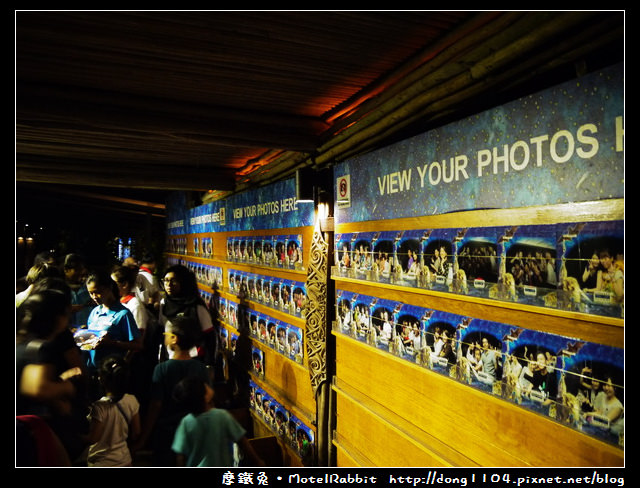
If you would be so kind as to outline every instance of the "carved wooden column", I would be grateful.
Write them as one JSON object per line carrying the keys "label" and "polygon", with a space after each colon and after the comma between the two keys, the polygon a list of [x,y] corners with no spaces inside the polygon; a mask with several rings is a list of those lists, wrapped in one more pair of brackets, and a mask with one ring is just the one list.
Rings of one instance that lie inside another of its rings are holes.
{"label": "carved wooden column", "polygon": [[310,253],[306,284],[307,288],[306,325],[305,341],[311,385],[316,396],[317,410],[317,437],[316,441],[318,465],[326,467],[331,440],[330,430],[327,426],[330,418],[328,395],[330,394],[330,385],[327,380],[327,338],[328,330],[327,321],[329,253],[329,244],[327,235],[322,232],[319,219],[314,230]]}

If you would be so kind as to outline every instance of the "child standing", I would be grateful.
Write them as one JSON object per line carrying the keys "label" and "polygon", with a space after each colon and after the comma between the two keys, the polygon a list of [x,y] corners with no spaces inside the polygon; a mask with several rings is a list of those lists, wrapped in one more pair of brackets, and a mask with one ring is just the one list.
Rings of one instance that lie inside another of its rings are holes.
{"label": "child standing", "polygon": [[151,438],[151,444],[154,466],[176,466],[175,454],[170,447],[178,424],[186,412],[183,407],[175,402],[172,395],[175,385],[187,376],[195,376],[209,383],[209,373],[203,361],[190,355],[190,350],[198,343],[201,333],[200,325],[194,317],[178,316],[171,319],[165,326],[164,343],[170,354],[170,359],[161,362],[155,366],[152,377],[149,404],[142,435],[137,447],[141,447]]}
{"label": "child standing", "polygon": [[128,445],[128,440],[134,440],[140,433],[139,403],[135,396],[125,392],[128,378],[128,367],[121,357],[107,357],[101,364],[99,370],[99,380],[105,392],[104,396],[92,404],[91,411],[89,415],[90,427],[88,436],[90,443],[87,460],[89,466],[131,466],[132,462],[131,454]]}
{"label": "child standing", "polygon": [[263,462],[255,452],[245,436],[245,430],[232,416],[228,411],[213,407],[213,389],[201,378],[190,376],[180,381],[174,389],[174,397],[189,413],[180,421],[173,441],[172,448],[177,455],[177,466],[200,467],[234,467],[234,444],[238,444],[242,452],[246,456],[253,466],[264,466]]}

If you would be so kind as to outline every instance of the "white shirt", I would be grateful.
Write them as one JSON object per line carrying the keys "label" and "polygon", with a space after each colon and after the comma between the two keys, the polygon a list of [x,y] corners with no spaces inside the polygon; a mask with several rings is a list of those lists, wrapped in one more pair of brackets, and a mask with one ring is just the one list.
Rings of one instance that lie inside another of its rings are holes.
{"label": "white shirt", "polygon": [[122,302],[124,306],[128,308],[132,313],[134,317],[139,330],[142,331],[147,328],[147,324],[149,320],[149,312],[138,296],[136,295],[126,302]]}
{"label": "white shirt", "polygon": [[150,271],[143,267],[140,267],[136,280],[136,293],[140,300],[144,304],[150,304],[150,299],[155,296],[157,297],[160,291],[158,280]]}
{"label": "white shirt", "polygon": [[91,412],[89,416],[90,420],[96,420],[104,424],[103,437],[89,447],[87,462],[89,466],[129,466],[132,461],[130,452],[127,443],[130,421],[139,410],[139,403],[135,396],[126,393],[118,403],[113,403],[108,397],[103,397],[92,405]]}

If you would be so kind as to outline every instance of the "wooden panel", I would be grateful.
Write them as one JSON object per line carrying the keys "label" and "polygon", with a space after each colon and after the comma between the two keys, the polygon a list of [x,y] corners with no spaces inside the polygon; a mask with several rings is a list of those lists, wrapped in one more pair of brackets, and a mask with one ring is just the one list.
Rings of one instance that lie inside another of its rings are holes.
{"label": "wooden panel", "polygon": [[[254,436],[256,438],[273,438],[278,445],[279,451],[276,458],[281,466],[294,467],[303,467],[304,465],[298,454],[294,452],[292,448],[281,438],[274,436],[270,428],[265,424],[263,420],[252,413]],[[274,465],[270,464],[266,465],[273,467]]]}
{"label": "wooden panel", "polygon": [[348,440],[352,446],[359,446],[360,450],[366,450],[367,459],[371,462],[370,466],[379,466],[390,467],[394,466],[415,467],[427,466],[436,467],[451,466],[428,448],[410,435],[402,431],[386,420],[366,408],[353,398],[337,390],[336,402],[337,406],[337,424],[340,437]]}
{"label": "wooden panel", "polygon": [[[234,269],[303,282],[306,282],[306,271],[255,265],[248,263],[238,263],[227,260],[227,238],[231,236],[280,235],[301,234],[303,239],[303,264],[308,264],[310,245],[313,234],[313,227],[307,226],[294,228],[190,234],[185,236],[187,246],[186,255],[171,254],[171,256],[187,261],[222,267],[223,277],[222,286],[217,290],[222,297],[240,304],[241,300],[234,294],[228,292],[228,270]],[[316,401],[307,366],[306,353],[303,364],[299,364],[252,337],[249,344],[259,347],[264,353],[265,376],[261,378],[251,375],[253,380],[289,411],[314,430],[316,416]],[[306,322],[304,318],[292,315],[258,302],[246,300],[246,305],[253,310],[264,313],[273,318],[297,326],[306,334]],[[276,438],[282,452],[281,461],[284,466],[302,467],[304,463],[299,454],[287,444],[285,440]],[[213,255],[211,259],[193,254],[193,239],[197,238],[212,237]],[[250,421],[254,437],[273,437],[274,433],[261,419],[252,412]],[[239,334],[237,328],[223,322],[223,327],[232,333]],[[209,286],[198,284],[199,288],[208,292],[214,292]]]}
{"label": "wooden panel", "polygon": [[[423,445],[433,445],[433,437],[447,447],[442,453],[444,460],[456,451],[475,464],[483,466],[621,466],[625,463],[623,451],[560,424],[550,419],[431,371],[422,368],[336,333],[336,351],[337,373],[339,381],[359,392],[360,397],[372,410],[389,411],[413,425],[412,435]],[[370,428],[369,424],[360,426],[365,430]],[[339,418],[338,431],[342,429]]]}
{"label": "wooden panel", "polygon": [[348,452],[341,448],[341,446],[336,446],[336,465],[339,467],[359,467],[362,465],[357,464],[349,454]]}
{"label": "wooden panel", "polygon": [[273,390],[273,395],[286,406],[291,409],[298,415],[305,418],[309,421],[315,420],[315,413],[316,409],[315,396],[312,390],[308,370],[300,365],[262,344],[257,344],[264,353],[265,380],[256,379],[257,383],[264,385],[266,390]]}

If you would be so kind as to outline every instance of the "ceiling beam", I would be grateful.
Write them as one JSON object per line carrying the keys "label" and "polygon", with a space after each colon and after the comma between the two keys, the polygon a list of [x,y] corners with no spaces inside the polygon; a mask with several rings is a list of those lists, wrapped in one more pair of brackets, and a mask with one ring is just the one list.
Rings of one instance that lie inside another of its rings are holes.
{"label": "ceiling beam", "polygon": [[81,127],[99,134],[113,131],[131,137],[136,135],[157,137],[204,145],[220,145],[234,147],[271,147],[291,150],[308,151],[317,145],[318,136],[329,127],[327,123],[317,118],[291,114],[269,113],[202,104],[195,104],[148,97],[134,97],[102,90],[70,89],[53,85],[20,81],[20,89],[16,98],[17,124],[35,129],[56,131]]}
{"label": "ceiling beam", "polygon": [[112,171],[108,170],[109,164],[92,162],[76,162],[70,163],[64,160],[41,160],[34,163],[26,163],[24,158],[22,164],[16,164],[15,179],[19,182],[45,183],[124,188],[133,188],[163,190],[189,190],[202,191],[213,190],[229,191],[234,189],[236,176],[233,170],[221,168],[195,167],[189,167],[184,165],[170,166],[155,166],[151,165],[139,166],[128,165],[124,166],[119,166]]}

